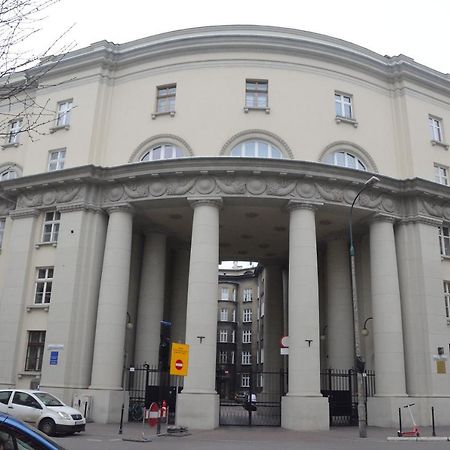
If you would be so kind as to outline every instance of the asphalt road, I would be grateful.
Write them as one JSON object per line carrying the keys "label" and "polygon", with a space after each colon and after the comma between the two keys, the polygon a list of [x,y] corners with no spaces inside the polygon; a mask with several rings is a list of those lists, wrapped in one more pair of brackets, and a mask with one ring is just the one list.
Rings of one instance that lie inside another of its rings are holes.
{"label": "asphalt road", "polygon": [[[434,442],[392,442],[387,440],[387,436],[396,436],[396,431],[390,429],[368,428],[368,438],[362,439],[358,437],[358,428],[350,427],[335,428],[325,432],[295,432],[273,427],[223,427],[210,431],[197,431],[193,430],[189,436],[180,437],[168,436],[152,436],[150,428],[139,424],[126,424],[122,436],[118,434],[118,427],[114,425],[108,425],[88,424],[86,432],[72,436],[55,438],[55,440],[68,450],[141,450],[147,449],[176,450],[320,450],[328,449],[333,450],[357,450],[364,449],[371,450],[392,449],[413,450],[431,449],[435,450],[450,449],[450,442],[446,441]],[[450,436],[450,427],[436,429],[439,437]],[[431,430],[424,429],[421,436],[431,436]],[[142,441],[142,434],[152,441]],[[134,439],[138,442],[122,440],[123,439]]]}

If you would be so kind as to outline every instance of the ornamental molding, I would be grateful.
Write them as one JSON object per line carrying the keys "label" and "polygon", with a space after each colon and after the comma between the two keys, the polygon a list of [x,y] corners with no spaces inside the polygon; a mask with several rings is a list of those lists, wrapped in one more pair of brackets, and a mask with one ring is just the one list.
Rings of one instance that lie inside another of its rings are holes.
{"label": "ornamental molding", "polygon": [[19,194],[17,201],[17,209],[30,208],[32,207],[39,208],[53,207],[61,203],[71,203],[69,202],[79,203],[85,201],[87,193],[87,186],[82,184],[78,184],[74,185],[66,186],[58,188],[44,188],[33,190],[30,192],[23,192]]}

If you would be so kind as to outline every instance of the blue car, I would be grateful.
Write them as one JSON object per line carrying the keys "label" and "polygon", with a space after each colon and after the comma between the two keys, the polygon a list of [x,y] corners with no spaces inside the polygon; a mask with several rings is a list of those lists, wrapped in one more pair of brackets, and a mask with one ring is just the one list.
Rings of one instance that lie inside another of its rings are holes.
{"label": "blue car", "polygon": [[30,427],[21,421],[3,413],[0,413],[0,450],[14,450],[18,449],[37,450],[65,450],[64,448],[50,439],[45,435],[36,429]]}

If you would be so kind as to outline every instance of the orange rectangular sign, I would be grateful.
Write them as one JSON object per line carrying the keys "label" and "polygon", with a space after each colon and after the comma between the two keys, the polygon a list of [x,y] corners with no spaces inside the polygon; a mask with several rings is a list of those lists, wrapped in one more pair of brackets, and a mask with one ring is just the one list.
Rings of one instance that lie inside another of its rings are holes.
{"label": "orange rectangular sign", "polygon": [[172,343],[170,365],[170,374],[172,375],[187,376],[188,370],[189,349],[189,345],[187,344]]}

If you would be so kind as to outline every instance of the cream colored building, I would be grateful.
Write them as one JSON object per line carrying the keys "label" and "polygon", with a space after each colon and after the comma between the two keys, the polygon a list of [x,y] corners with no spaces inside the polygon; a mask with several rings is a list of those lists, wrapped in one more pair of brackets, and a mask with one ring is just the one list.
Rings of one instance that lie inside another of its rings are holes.
{"label": "cream colored building", "polygon": [[[74,394],[85,393],[93,397],[93,418],[101,423],[119,420],[126,328],[129,317],[136,325],[131,339],[127,339],[127,352],[135,363],[157,363],[160,320],[172,320],[172,339],[190,344],[189,373],[177,401],[177,422],[193,428],[217,427],[219,402],[215,387],[218,279],[218,260],[253,260],[271,268],[274,290],[285,285],[289,339],[289,390],[282,400],[282,426],[291,429],[325,429],[329,427],[327,399],[320,394],[319,368],[353,368],[353,328],[347,243],[349,209],[357,193],[373,174],[381,181],[363,192],[353,211],[360,322],[372,316],[369,335],[361,340],[367,367],[376,372],[376,396],[368,400],[368,424],[394,426],[399,405],[415,402],[418,423],[429,424],[431,406],[435,406],[439,423],[450,422],[449,325],[450,277],[450,197],[448,188],[450,107],[450,78],[403,55],[388,57],[332,37],[288,29],[252,26],[218,26],[172,32],[118,45],[105,41],[68,53],[59,64],[49,59],[43,67],[52,67],[31,97],[52,112],[33,140],[19,129],[25,126],[19,104],[13,105],[11,129],[0,153],[0,287],[0,387],[39,385],[71,402]],[[323,346],[319,337],[326,325],[327,339]],[[285,284],[281,267],[289,268]]]}

